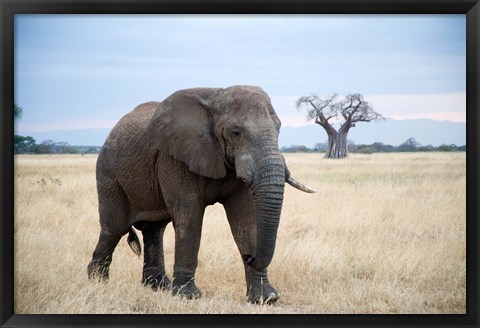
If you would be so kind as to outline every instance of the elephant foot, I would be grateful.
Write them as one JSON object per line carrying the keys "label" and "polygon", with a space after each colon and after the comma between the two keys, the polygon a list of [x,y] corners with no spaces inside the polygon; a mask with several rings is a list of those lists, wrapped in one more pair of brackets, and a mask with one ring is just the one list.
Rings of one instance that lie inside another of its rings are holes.
{"label": "elephant foot", "polygon": [[166,290],[170,288],[171,284],[171,282],[169,278],[165,275],[160,275],[155,277],[149,276],[147,277],[143,276],[142,280],[142,284],[147,287],[149,287],[153,290],[155,291],[162,290]]}
{"label": "elephant foot", "polygon": [[89,264],[87,268],[88,279],[91,281],[105,281],[109,279],[109,270],[110,262],[106,261],[102,261],[92,260]]}
{"label": "elephant foot", "polygon": [[267,304],[272,304],[279,300],[280,294],[276,289],[272,287],[268,280],[267,273],[265,269],[263,272],[253,271],[253,269],[248,268],[246,272],[247,284],[247,300],[249,303],[262,305]]}
{"label": "elephant foot", "polygon": [[249,303],[262,305],[265,304],[272,304],[276,302],[280,297],[279,292],[275,289],[268,283],[259,287],[255,287],[251,286],[247,293],[247,300]]}
{"label": "elephant foot", "polygon": [[193,280],[190,281],[185,284],[181,284],[177,282],[174,280],[172,288],[172,295],[177,296],[177,295],[187,299],[196,299],[201,298],[202,294],[200,290],[195,285]]}

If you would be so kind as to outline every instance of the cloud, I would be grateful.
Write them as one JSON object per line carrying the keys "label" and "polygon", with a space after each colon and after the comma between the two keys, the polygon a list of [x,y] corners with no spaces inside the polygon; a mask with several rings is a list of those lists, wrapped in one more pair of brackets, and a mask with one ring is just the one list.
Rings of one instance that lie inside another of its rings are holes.
{"label": "cloud", "polygon": [[396,119],[405,119],[428,118],[436,120],[449,120],[459,122],[466,122],[466,92],[457,92],[455,93],[429,94],[404,94],[396,95],[392,94],[378,95],[365,95],[365,98],[372,104],[373,108],[384,116]]}
{"label": "cloud", "polygon": [[311,92],[330,93],[361,92],[383,116],[401,119],[421,117],[465,121],[465,93],[445,93],[465,90],[465,15],[443,17],[383,16],[373,17],[305,15],[245,16],[166,15],[126,16],[43,16],[19,15],[16,27],[15,58],[15,101],[24,108],[24,115],[18,126],[40,130],[75,126],[92,127],[110,127],[112,122],[143,101],[161,100],[176,90],[191,87],[224,87],[236,84],[250,84],[262,86],[269,96],[285,127],[312,124],[305,119],[305,113],[295,109],[295,99]]}

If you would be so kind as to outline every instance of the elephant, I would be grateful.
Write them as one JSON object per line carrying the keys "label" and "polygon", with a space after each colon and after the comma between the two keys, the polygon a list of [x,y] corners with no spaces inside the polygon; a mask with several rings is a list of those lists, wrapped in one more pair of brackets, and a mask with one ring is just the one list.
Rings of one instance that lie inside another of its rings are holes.
{"label": "elephant", "polygon": [[[100,151],[96,164],[96,174],[100,228],[99,238],[87,271],[90,280],[107,280],[113,252],[122,237],[128,233],[127,243],[139,257],[142,249],[135,228],[143,234],[144,259],[142,284],[155,290],[171,290],[171,294],[190,299],[200,298],[202,294],[194,280],[197,265],[203,217],[206,206],[220,203],[224,206],[231,231],[243,261],[247,288],[247,301],[251,303],[275,303],[279,298],[279,292],[269,283],[267,269],[273,257],[283,200],[285,182],[300,190],[311,193],[316,191],[292,177],[278,148],[278,138],[281,122],[274,110],[269,97],[261,87],[240,85],[223,88],[193,88],[176,91],[161,102],[152,101],[141,104],[123,117],[112,129]],[[172,282],[167,276],[164,263],[163,234],[169,221],[173,224],[175,236],[174,265]]]}

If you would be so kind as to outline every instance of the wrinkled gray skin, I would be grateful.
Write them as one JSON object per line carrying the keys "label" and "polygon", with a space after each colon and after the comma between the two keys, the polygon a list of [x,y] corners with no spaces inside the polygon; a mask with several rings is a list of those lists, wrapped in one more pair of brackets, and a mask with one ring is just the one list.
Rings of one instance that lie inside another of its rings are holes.
{"label": "wrinkled gray skin", "polygon": [[[161,102],[143,103],[123,117],[110,133],[98,157],[96,170],[101,230],[99,240],[88,268],[89,279],[107,279],[113,252],[121,237],[128,233],[128,243],[139,256],[142,248],[132,226],[142,231],[144,244],[143,283],[155,289],[171,288],[174,295],[179,294],[187,298],[199,298],[201,294],[194,281],[205,207],[218,202],[224,205],[233,236],[241,254],[245,269],[248,302],[257,303],[270,303],[278,300],[279,294],[268,281],[267,268],[272,259],[282,205],[285,180],[305,192],[314,192],[291,178],[278,148],[278,135],[281,124],[266,93],[261,88],[249,86],[235,86],[224,89],[204,88],[180,90]],[[170,221],[175,228],[175,252],[173,278],[172,284],[164,271],[163,232]]]}

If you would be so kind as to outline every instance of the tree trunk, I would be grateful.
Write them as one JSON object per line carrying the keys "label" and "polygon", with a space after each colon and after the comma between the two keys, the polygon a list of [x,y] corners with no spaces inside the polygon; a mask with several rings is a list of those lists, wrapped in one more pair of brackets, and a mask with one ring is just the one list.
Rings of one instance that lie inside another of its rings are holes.
{"label": "tree trunk", "polygon": [[332,158],[334,159],[347,157],[348,153],[347,144],[347,133],[343,131],[340,131],[336,133],[328,133],[328,141],[329,147],[325,155],[325,158]]}

